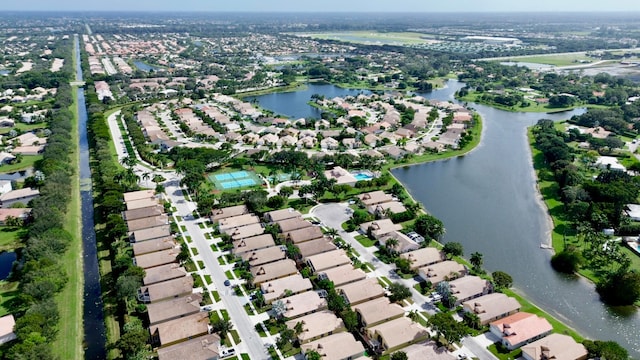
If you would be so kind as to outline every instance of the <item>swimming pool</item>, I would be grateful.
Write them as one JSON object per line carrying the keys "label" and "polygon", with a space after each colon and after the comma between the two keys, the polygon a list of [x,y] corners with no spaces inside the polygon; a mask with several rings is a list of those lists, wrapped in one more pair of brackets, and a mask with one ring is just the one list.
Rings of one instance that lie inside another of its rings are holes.
{"label": "swimming pool", "polygon": [[352,172],[352,175],[359,181],[366,181],[370,180],[374,178],[373,174],[366,172]]}

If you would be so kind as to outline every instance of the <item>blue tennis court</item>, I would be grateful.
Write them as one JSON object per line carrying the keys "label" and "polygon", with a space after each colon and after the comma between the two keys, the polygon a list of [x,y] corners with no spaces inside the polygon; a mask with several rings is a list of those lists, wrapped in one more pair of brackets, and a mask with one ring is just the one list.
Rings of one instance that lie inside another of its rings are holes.
{"label": "blue tennis court", "polygon": [[248,171],[236,171],[231,173],[213,174],[209,175],[209,178],[219,190],[225,190],[253,186],[261,184],[262,182],[255,173]]}

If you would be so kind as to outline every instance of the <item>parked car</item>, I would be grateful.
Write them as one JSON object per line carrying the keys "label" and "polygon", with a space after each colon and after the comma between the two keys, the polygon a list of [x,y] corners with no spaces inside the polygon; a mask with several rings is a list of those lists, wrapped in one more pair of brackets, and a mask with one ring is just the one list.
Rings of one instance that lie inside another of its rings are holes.
{"label": "parked car", "polygon": [[226,286],[230,286],[231,284],[230,279],[229,281],[228,279],[224,281],[224,285]]}

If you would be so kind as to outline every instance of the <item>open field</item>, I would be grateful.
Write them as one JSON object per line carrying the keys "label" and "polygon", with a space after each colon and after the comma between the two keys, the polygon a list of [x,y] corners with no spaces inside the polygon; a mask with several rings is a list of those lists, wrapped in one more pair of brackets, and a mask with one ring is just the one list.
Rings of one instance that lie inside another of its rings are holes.
{"label": "open field", "polygon": [[435,42],[437,41],[429,39],[430,35],[412,32],[392,32],[384,33],[372,31],[348,31],[346,32],[336,32],[318,33],[304,34],[305,37],[327,40],[333,40],[363,44],[390,45],[407,45],[426,44]]}

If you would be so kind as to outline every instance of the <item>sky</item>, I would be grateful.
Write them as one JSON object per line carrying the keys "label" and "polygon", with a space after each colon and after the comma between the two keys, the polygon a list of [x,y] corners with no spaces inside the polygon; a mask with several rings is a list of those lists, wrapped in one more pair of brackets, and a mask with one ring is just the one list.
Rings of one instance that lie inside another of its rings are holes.
{"label": "sky", "polygon": [[640,11],[640,0],[472,0],[321,0],[317,1],[295,0],[139,0],[0,0],[0,11],[199,11],[211,11],[292,12],[363,12],[511,12],[548,11],[552,12],[591,11],[597,12],[608,11]]}

